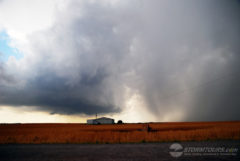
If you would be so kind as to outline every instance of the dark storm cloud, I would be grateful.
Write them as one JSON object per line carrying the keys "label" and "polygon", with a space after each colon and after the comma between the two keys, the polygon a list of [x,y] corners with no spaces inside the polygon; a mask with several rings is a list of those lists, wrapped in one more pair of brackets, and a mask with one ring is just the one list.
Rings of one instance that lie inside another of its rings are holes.
{"label": "dark storm cloud", "polygon": [[12,77],[13,76],[8,75],[5,70],[4,67],[4,65],[1,61],[0,63],[0,86],[2,84],[13,83],[14,81]]}
{"label": "dark storm cloud", "polygon": [[[117,103],[116,98],[121,99],[122,91],[122,84],[118,78],[118,63],[121,63],[122,55],[125,51],[125,44],[129,42],[115,36],[112,29],[114,24],[108,17],[108,9],[103,6],[96,7],[95,5],[89,6],[88,2],[85,7],[86,11],[85,15],[82,17],[78,15],[72,16],[72,12],[79,13],[79,5],[75,2],[70,4],[66,11],[59,14],[65,16],[65,20],[59,19],[53,27],[48,31],[41,32],[29,37],[33,49],[35,53],[31,60],[37,60],[33,65],[29,65],[30,73],[25,74],[24,72],[14,78],[26,80],[22,85],[10,86],[1,86],[0,101],[1,105],[24,106],[31,106],[38,107],[38,110],[46,110],[52,113],[70,114],[81,113],[89,114],[102,113],[108,113],[119,112],[121,103]],[[68,11],[69,7],[73,11]],[[102,17],[100,13],[104,13]]]}
{"label": "dark storm cloud", "polygon": [[199,78],[202,82],[206,82],[208,80],[215,80],[208,84],[203,86],[196,89],[193,94],[194,101],[191,107],[189,114],[188,119],[193,120],[203,120],[203,119],[212,121],[213,120],[240,120],[240,100],[239,102],[240,94],[239,90],[240,88],[239,84],[240,78],[240,48],[239,44],[240,40],[239,36],[240,34],[240,1],[219,1],[218,3],[208,2],[208,11],[205,13],[209,20],[208,24],[210,27],[210,36],[211,42],[215,48],[223,48],[222,57],[222,62],[223,66],[218,65],[221,63],[214,63],[214,60],[208,62],[202,73]]}
{"label": "dark storm cloud", "polygon": [[[183,120],[187,121],[198,120],[239,120],[240,113],[239,106],[239,77],[240,73],[239,68],[240,61],[239,56],[240,50],[239,45],[240,25],[239,21],[240,15],[239,8],[240,6],[239,1],[226,2],[228,1],[192,2],[187,5],[172,6],[172,3],[165,6],[169,12],[167,16],[162,18],[167,24],[155,22],[149,22],[149,25],[163,30],[154,30],[147,32],[142,40],[147,40],[144,44],[145,46],[149,45],[151,56],[155,59],[147,59],[149,62],[138,72],[142,77],[143,83],[139,89],[145,97],[150,109],[154,112],[158,112],[160,117],[175,111],[180,111],[185,114]],[[156,14],[153,9],[153,15]]]}
{"label": "dark storm cloud", "polygon": [[[100,102],[96,97],[100,98],[106,87],[103,83],[104,79],[100,70],[96,75],[92,77],[84,76],[84,79],[80,80],[75,86],[67,85],[66,82],[67,82],[64,78],[60,78],[57,76],[47,74],[42,75],[35,78],[29,81],[26,87],[22,89],[12,88],[1,88],[1,92],[0,96],[1,104],[17,106],[38,106],[41,110],[48,109],[53,113],[69,114],[80,113],[84,112],[86,114],[102,113],[111,112],[116,112],[120,110],[115,106],[107,102]],[[91,99],[90,101],[89,96]],[[4,95],[1,94],[4,93]]]}
{"label": "dark storm cloud", "polygon": [[[82,2],[70,1],[64,10],[57,11],[56,22],[50,29],[34,33],[28,37],[33,54],[28,54],[23,61],[26,66],[24,69],[30,69],[23,72],[19,69],[9,70],[15,71],[14,80],[24,80],[15,86],[3,84],[0,80],[0,103],[6,105],[23,106],[37,106],[39,110],[45,110],[55,113],[71,114],[76,113],[83,113],[87,114],[100,113],[118,112],[126,107],[126,103],[129,99],[126,95],[128,89],[134,94],[140,95],[149,110],[161,120],[168,115],[173,120],[193,121],[198,120],[239,120],[240,113],[239,102],[240,59],[239,55],[240,51],[240,5],[239,1],[190,1],[186,0],[182,1],[162,1],[154,0],[152,1],[134,1],[113,5],[105,4],[101,2]],[[174,118],[174,113],[180,113],[182,118]],[[2,68],[2,73],[8,73]]]}
{"label": "dark storm cloud", "polygon": [[239,1],[208,1],[194,2],[190,1],[178,2],[155,1],[145,5],[145,10],[148,10],[144,14],[148,19],[144,25],[143,31],[139,37],[139,42],[138,51],[140,57],[143,57],[140,69],[136,68],[136,74],[141,81],[137,87],[138,91],[143,95],[149,109],[159,117],[159,119],[163,118],[167,115],[174,116],[175,112],[184,115],[181,119],[186,121],[203,120],[239,120],[240,113],[239,104],[239,91],[238,87],[239,77],[239,43],[240,27],[239,16],[240,6]]}

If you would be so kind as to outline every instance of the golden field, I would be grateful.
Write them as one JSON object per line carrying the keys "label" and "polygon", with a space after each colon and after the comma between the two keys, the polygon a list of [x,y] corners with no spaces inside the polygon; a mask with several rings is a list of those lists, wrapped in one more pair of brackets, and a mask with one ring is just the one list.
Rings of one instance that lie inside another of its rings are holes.
{"label": "golden field", "polygon": [[191,141],[214,140],[240,140],[240,121],[233,121],[231,122],[182,122],[160,123],[117,124],[109,125],[98,125],[76,124],[62,124],[58,123],[50,124],[0,124],[0,144],[13,143],[32,143],[36,144],[49,143],[130,143],[153,142],[183,141]]}

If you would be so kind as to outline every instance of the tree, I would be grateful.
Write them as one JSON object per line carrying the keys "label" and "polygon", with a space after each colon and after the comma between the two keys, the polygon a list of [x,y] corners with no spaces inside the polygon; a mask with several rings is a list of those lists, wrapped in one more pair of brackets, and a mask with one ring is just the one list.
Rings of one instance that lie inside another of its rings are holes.
{"label": "tree", "polygon": [[123,121],[122,120],[118,120],[117,124],[123,124]]}

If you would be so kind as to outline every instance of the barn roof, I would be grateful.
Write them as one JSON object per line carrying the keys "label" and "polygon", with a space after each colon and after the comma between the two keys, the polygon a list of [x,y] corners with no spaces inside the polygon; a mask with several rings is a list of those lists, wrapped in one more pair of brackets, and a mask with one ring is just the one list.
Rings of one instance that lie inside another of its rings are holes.
{"label": "barn roof", "polygon": [[103,119],[108,120],[114,120],[112,118],[102,117],[100,118],[94,119],[97,120]]}

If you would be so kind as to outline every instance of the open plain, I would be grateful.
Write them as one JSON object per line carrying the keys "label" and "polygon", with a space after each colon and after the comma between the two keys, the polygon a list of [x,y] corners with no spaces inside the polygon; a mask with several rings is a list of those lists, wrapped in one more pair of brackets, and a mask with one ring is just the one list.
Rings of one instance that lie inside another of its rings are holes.
{"label": "open plain", "polygon": [[240,121],[233,121],[231,122],[200,122],[158,123],[121,124],[99,125],[75,124],[0,124],[0,144],[14,144],[18,143],[23,144],[36,144],[69,143],[89,143],[93,144],[106,143],[131,143],[162,142],[185,141],[193,141],[216,140],[240,140]]}
{"label": "open plain", "polygon": [[[150,123],[128,124],[95,125],[79,124],[0,124],[0,161],[46,161],[71,161],[82,160],[110,161],[114,160],[121,161],[145,161],[152,160],[156,161],[181,160],[208,160],[215,161],[224,160],[228,161],[233,160],[240,160],[239,150],[240,146],[240,121],[233,121],[229,122],[192,122],[170,123]],[[175,153],[180,156],[172,156],[171,152]]]}

